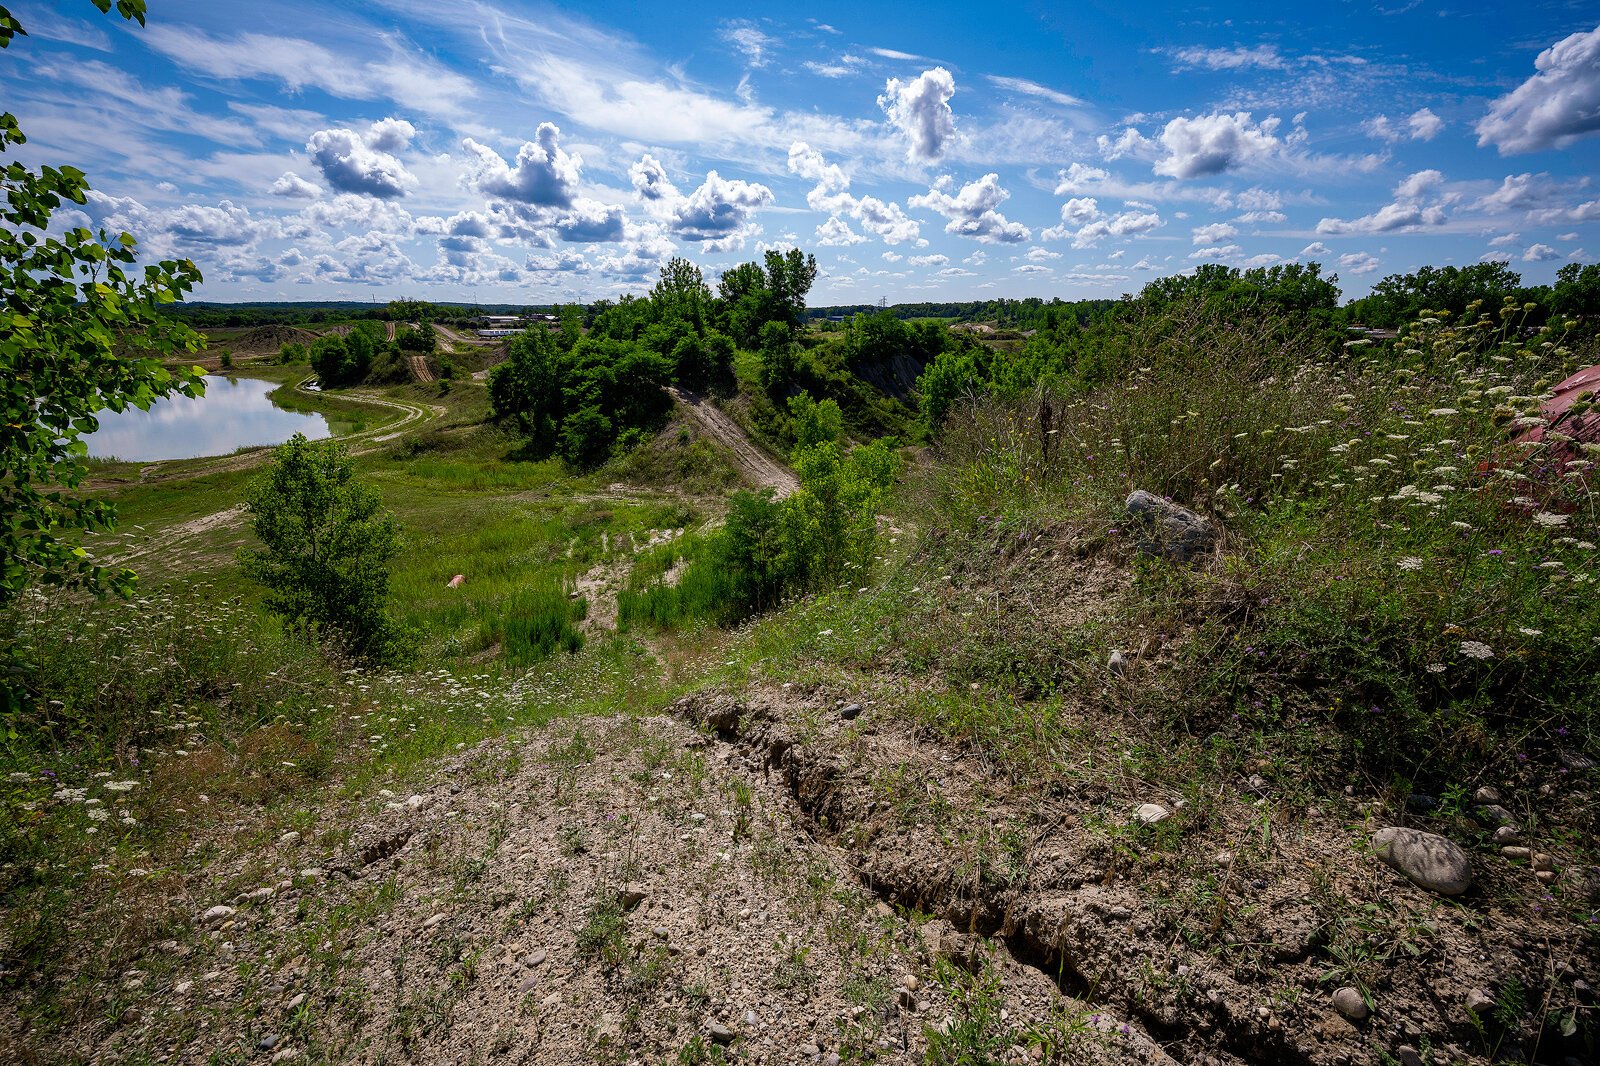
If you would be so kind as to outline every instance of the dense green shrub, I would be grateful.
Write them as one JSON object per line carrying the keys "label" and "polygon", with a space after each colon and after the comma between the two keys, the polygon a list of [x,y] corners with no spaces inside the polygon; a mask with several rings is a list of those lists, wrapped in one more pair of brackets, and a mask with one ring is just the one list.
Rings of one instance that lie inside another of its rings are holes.
{"label": "dense green shrub", "polygon": [[377,493],[357,478],[347,451],[334,441],[311,442],[298,433],[275,451],[272,464],[250,483],[246,507],[261,548],[240,551],[241,569],[266,588],[265,605],[291,628],[339,639],[359,656],[380,659],[396,655],[402,649],[386,610],[390,562],[399,550],[399,526],[381,506]]}
{"label": "dense green shrub", "polygon": [[[802,442],[791,456],[802,487],[784,500],[775,499],[771,491],[733,493],[725,526],[703,542],[690,542],[681,555],[658,554],[638,566],[618,604],[621,621],[641,620],[668,626],[696,619],[710,619],[727,625],[778,605],[786,597],[833,588],[843,581],[864,582],[870,573],[877,545],[876,516],[900,466],[891,441],[882,440],[847,451],[839,438],[842,417],[832,400],[815,403],[803,395],[791,404]],[[666,585],[657,579],[676,558],[687,561],[675,586]]]}
{"label": "dense green shrub", "polygon": [[499,605],[493,618],[485,623],[482,641],[485,645],[500,642],[504,661],[509,665],[524,667],[560,651],[575,653],[583,647],[583,637],[574,624],[583,617],[583,604],[572,600],[559,584],[545,583],[520,589]]}

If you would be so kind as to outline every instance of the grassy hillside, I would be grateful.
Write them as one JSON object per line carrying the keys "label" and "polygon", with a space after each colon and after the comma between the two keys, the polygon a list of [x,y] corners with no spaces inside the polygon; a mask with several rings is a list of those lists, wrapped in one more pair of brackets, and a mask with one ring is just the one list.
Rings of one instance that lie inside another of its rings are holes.
{"label": "grassy hillside", "polygon": [[[405,535],[389,590],[411,657],[378,667],[283,630],[234,559],[252,540],[241,503],[267,451],[163,464],[101,464],[92,488],[117,500],[122,525],[91,549],[140,571],[141,593],[128,603],[36,593],[1,620],[41,698],[8,724],[0,762],[0,1040],[17,1061],[227,1061],[288,1049],[316,1062],[422,1060],[460,1046],[487,1060],[538,1038],[583,1061],[763,1061],[762,1034],[857,1061],[1118,1061],[1155,1052],[1232,1062],[1551,1061],[1593,1054],[1598,915],[1596,522],[1591,445],[1554,438],[1537,450],[1512,444],[1554,382],[1599,357],[1581,331],[1497,317],[1424,316],[1393,341],[1347,343],[1316,316],[1240,312],[1214,294],[1168,293],[1105,322],[1040,331],[1014,351],[929,325],[907,333],[881,322],[737,352],[713,397],[776,462],[826,418],[789,396],[834,398],[846,440],[917,439],[892,490],[844,532],[850,562],[819,583],[794,559],[854,497],[801,450],[794,505],[729,497],[748,470],[684,405],[597,464],[577,467],[534,447],[515,419],[493,419],[487,379],[295,392],[310,368],[256,356],[239,369],[284,383],[284,401],[328,413]],[[1473,879],[1465,895],[1439,896],[1378,861],[1372,835],[1385,827],[1425,830],[1459,848]],[[1152,555],[1124,503],[1139,488],[1191,509],[1216,536],[1187,562]],[[890,388],[900,363],[943,378],[940,417],[930,417],[925,387]],[[737,599],[756,563],[790,575],[771,602]],[[617,902],[635,882],[647,893],[637,912]],[[616,1005],[578,1018],[575,996]],[[795,371],[774,389],[769,359]]]}

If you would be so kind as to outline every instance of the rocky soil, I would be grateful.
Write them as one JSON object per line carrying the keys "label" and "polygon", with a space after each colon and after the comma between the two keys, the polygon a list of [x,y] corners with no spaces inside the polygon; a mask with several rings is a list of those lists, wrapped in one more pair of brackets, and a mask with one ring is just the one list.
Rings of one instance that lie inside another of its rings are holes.
{"label": "rocky soil", "polygon": [[733,1061],[755,1063],[921,1062],[940,1049],[981,1048],[990,1062],[1171,1062],[1139,1024],[1070,994],[1031,959],[1014,959],[1003,941],[981,942],[908,906],[888,905],[817,823],[762,753],[721,742],[676,720],[648,718],[568,721],[525,739],[494,740],[447,760],[410,791],[382,790],[263,841],[260,826],[238,826],[227,856],[209,866],[202,882],[178,886],[155,871],[125,871],[133,892],[141,878],[187,896],[194,920],[188,936],[155,944],[123,973],[115,1015],[86,1022],[72,1046],[38,1047],[15,1016],[0,1031],[7,1062],[645,1063]]}
{"label": "rocky soil", "polygon": [[[938,948],[954,959],[996,943],[1094,1009],[1127,1016],[1179,1061],[1325,1064],[1501,1061],[1590,1062],[1594,1051],[1583,1043],[1600,968],[1595,926],[1600,880],[1587,842],[1553,833],[1538,809],[1594,807],[1594,783],[1584,770],[1565,792],[1524,793],[1483,785],[1464,812],[1447,818],[1423,799],[1397,809],[1386,796],[1354,788],[1309,808],[1291,800],[1296,783],[1250,775],[1202,796],[1167,795],[1149,782],[1111,777],[1018,788],[967,754],[927,742],[891,714],[851,701],[847,694],[785,688],[735,697],[709,693],[678,708],[762,768],[795,799],[816,838],[837,845],[865,887],[898,907],[945,920]],[[1551,835],[1532,837],[1521,827],[1541,823]],[[1085,733],[1114,728],[1114,723],[1084,722]]]}

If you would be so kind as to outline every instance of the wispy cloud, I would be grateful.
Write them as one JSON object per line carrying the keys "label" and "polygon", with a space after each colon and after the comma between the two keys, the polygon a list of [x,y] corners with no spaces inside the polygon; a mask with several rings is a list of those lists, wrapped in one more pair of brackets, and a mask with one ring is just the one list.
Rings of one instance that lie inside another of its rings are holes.
{"label": "wispy cloud", "polygon": [[986,79],[995,86],[1008,91],[1046,100],[1063,107],[1084,107],[1084,101],[1078,98],[1023,78],[994,75],[985,75]]}

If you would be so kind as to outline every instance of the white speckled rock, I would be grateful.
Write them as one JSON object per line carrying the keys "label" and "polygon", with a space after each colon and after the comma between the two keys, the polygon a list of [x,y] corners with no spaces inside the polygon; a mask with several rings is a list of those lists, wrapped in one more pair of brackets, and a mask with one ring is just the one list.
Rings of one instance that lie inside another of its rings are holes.
{"label": "white speckled rock", "polygon": [[1163,806],[1153,803],[1144,803],[1134,810],[1134,817],[1138,822],[1149,825],[1158,823],[1170,817],[1171,812]]}
{"label": "white speckled rock", "polygon": [[1464,893],[1472,884],[1471,865],[1466,853],[1458,846],[1441,836],[1409,828],[1389,827],[1376,831],[1371,842],[1374,852],[1380,859],[1419,886],[1442,895],[1455,896]]}

